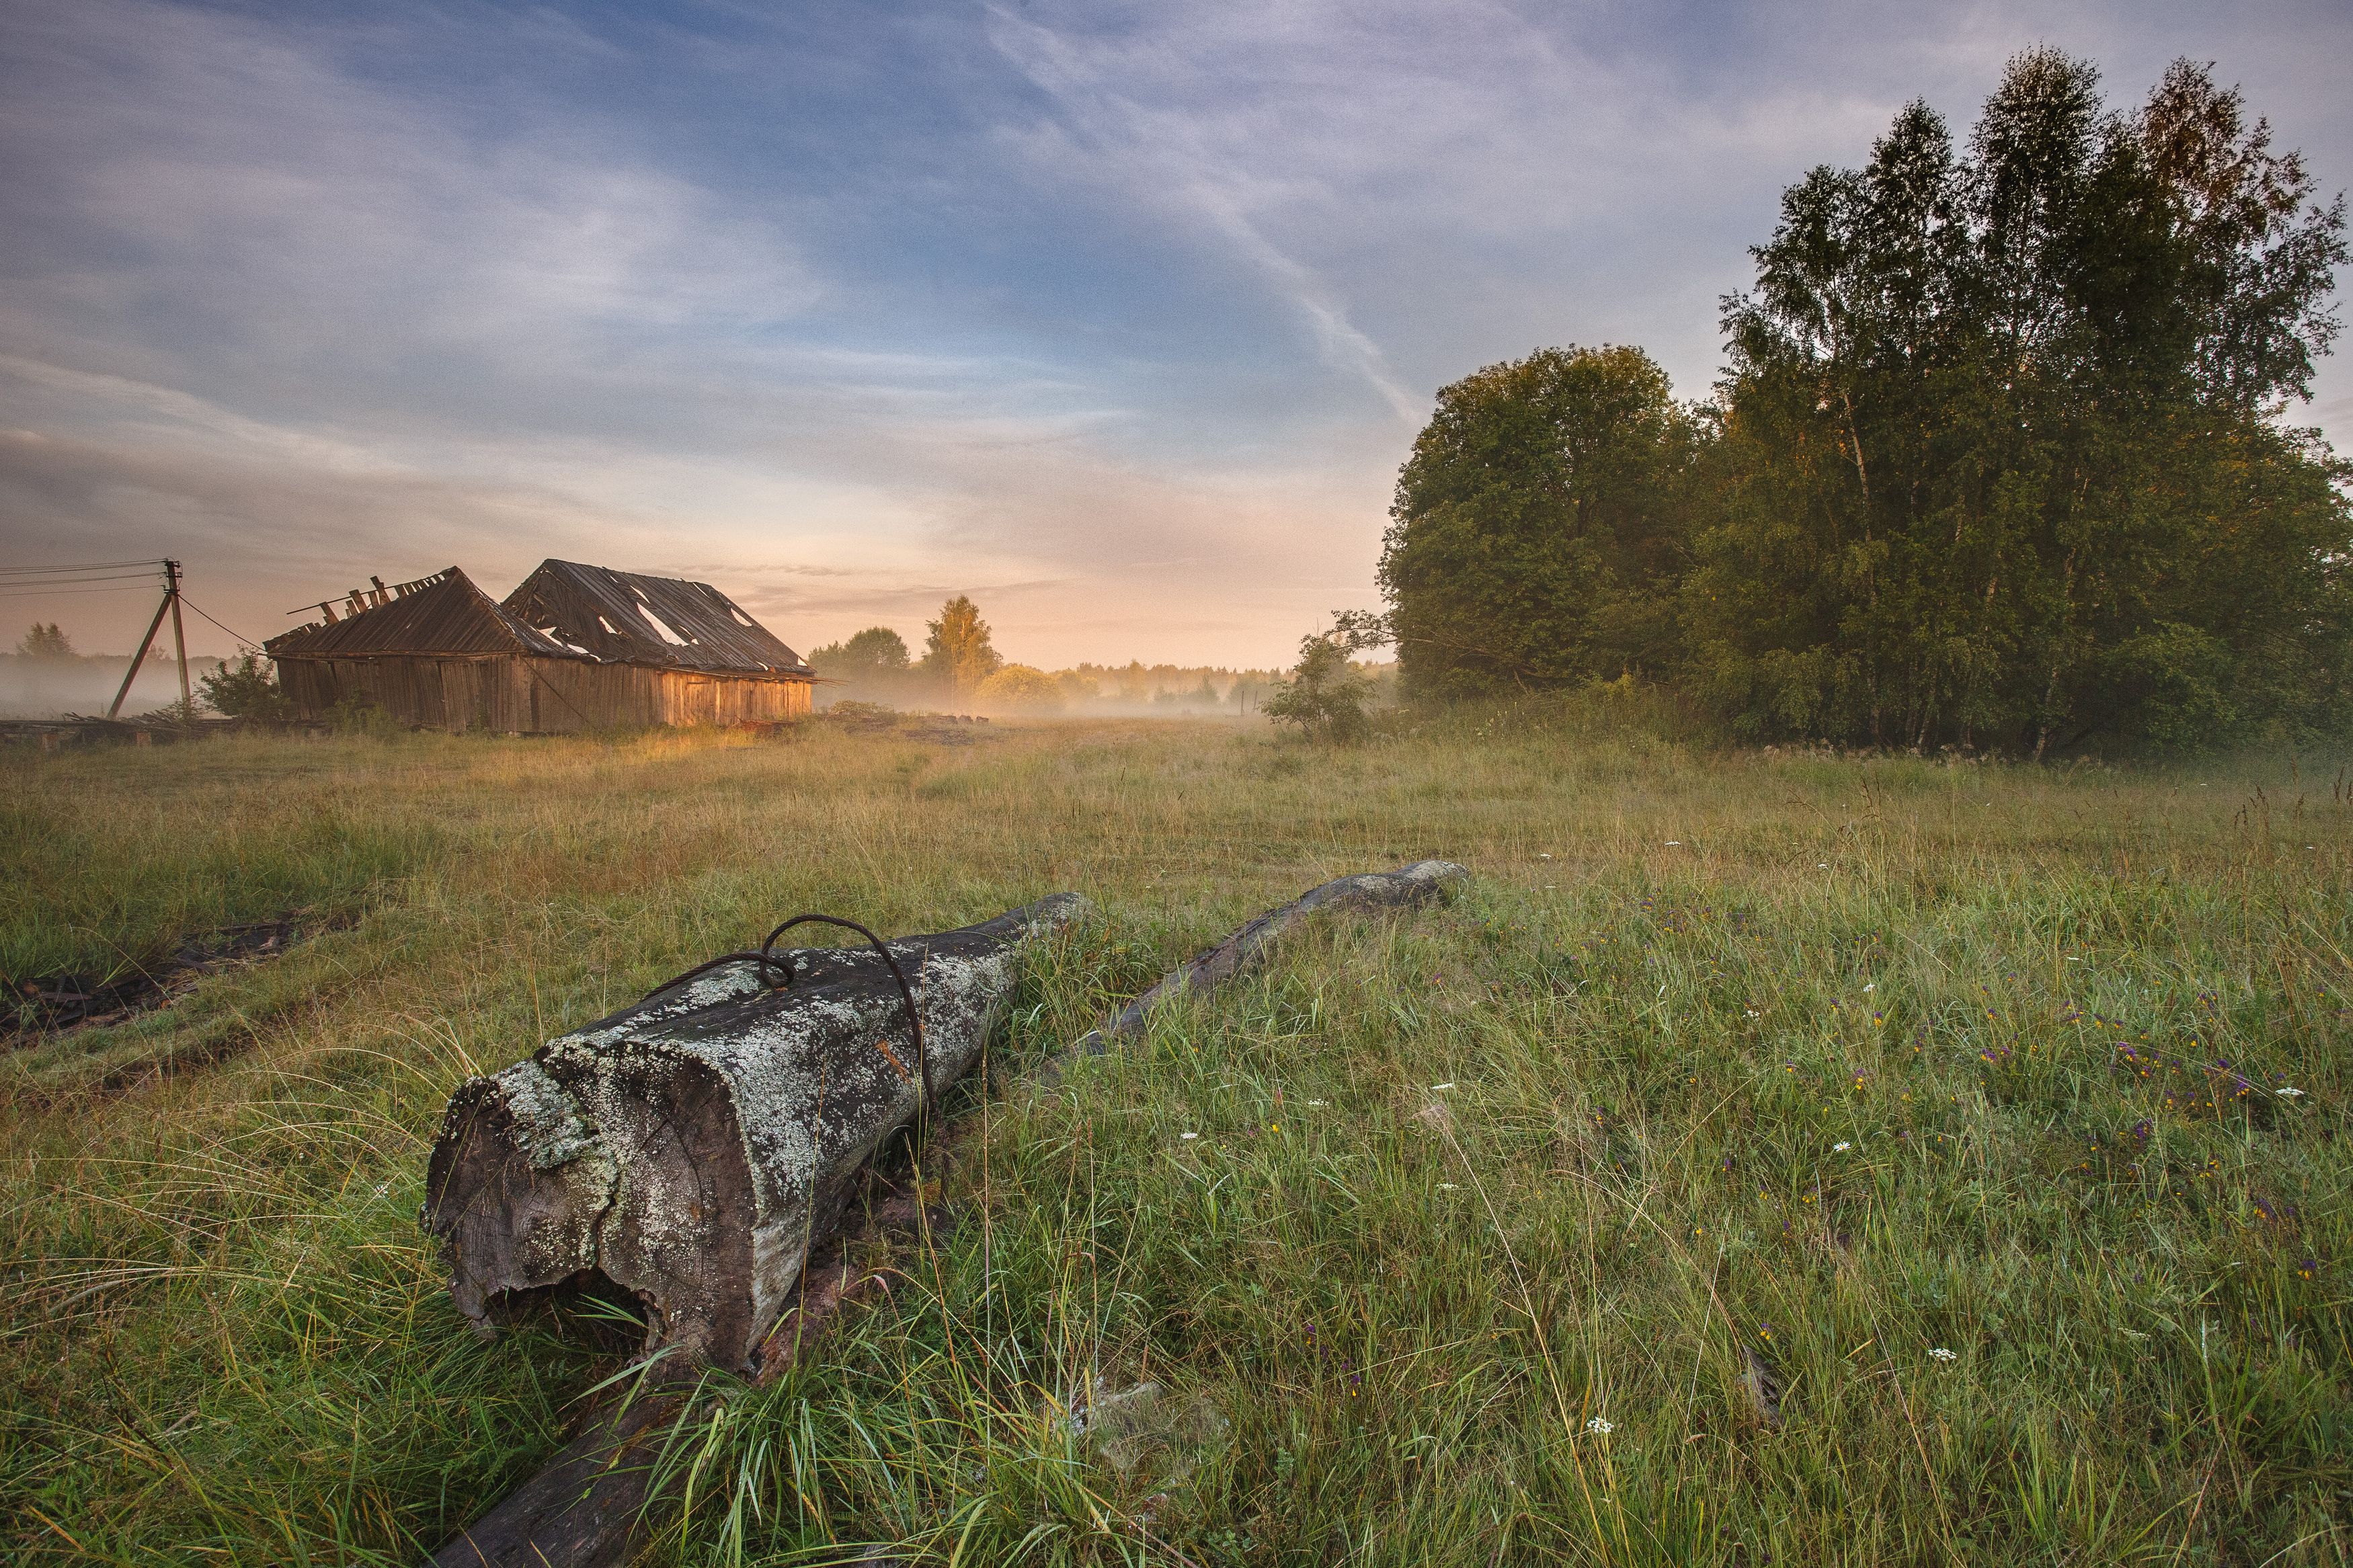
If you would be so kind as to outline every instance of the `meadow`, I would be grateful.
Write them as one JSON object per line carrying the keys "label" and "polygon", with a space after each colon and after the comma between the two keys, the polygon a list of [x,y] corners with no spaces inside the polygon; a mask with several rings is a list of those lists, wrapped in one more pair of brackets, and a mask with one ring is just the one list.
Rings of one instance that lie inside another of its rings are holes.
{"label": "meadow", "polygon": [[[610,1308],[557,1303],[489,1343],[466,1330],[417,1224],[426,1148],[450,1089],[807,908],[901,931],[943,929],[1067,888],[1101,911],[1032,965],[941,1194],[956,1217],[886,1267],[812,1363],[706,1408],[667,1450],[693,1500],[651,1553],[658,1563],[2342,1563],[2353,1555],[2353,1350],[2347,1330],[2352,805],[2337,764],[2284,755],[2128,769],[1707,750],[1535,710],[1497,710],[1334,751],[1214,721],[997,724],[964,746],[812,722],[776,736],[238,738],[179,748],[0,756],[0,971],[97,973],[226,925],[299,912],[312,934],[283,957],[209,975],[168,1009],[0,1053],[0,1541],[18,1562],[313,1563],[413,1561],[539,1465],[583,1394],[626,1365]],[[1429,857],[1461,860],[1475,880],[1447,908],[1309,930],[1254,979],[1160,1017],[1142,1044],[1042,1086],[1015,1073],[1227,928],[1329,877]]]}

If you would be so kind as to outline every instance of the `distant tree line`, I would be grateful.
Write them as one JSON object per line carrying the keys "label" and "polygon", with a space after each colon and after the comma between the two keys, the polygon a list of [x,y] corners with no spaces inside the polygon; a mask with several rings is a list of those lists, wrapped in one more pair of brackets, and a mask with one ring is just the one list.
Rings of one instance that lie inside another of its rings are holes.
{"label": "distant tree line", "polygon": [[970,596],[960,594],[944,602],[937,619],[927,622],[924,651],[917,657],[896,630],[880,625],[810,651],[809,662],[821,677],[840,684],[841,694],[855,700],[934,703],[958,703],[1012,712],[1053,713],[1095,706],[1239,711],[1250,707],[1274,681],[1272,670],[1229,670],[1221,667],[1128,664],[1123,667],[1085,664],[1056,672],[1008,661],[993,647],[992,631]]}
{"label": "distant tree line", "polygon": [[1394,639],[1408,695],[1440,699],[1630,678],[1678,685],[1741,735],[1900,746],[1974,745],[2038,755],[2100,737],[2167,744],[2346,733],[2353,629],[2346,465],[2312,432],[2285,423],[2339,328],[2327,307],[2346,247],[2344,200],[2320,201],[2306,164],[2200,66],[2178,61],[2137,110],[2105,108],[2093,66],[2048,48],[2014,58],[1964,146],[1924,102],[1903,109],[1862,170],[1817,169],[1786,191],[1752,290],[1724,301],[1729,364],[1711,403],[1679,405],[1662,370],[1637,347],[1546,349],[1448,385],[1400,474],[1380,570],[1388,614],[1343,617],[1343,640]]}

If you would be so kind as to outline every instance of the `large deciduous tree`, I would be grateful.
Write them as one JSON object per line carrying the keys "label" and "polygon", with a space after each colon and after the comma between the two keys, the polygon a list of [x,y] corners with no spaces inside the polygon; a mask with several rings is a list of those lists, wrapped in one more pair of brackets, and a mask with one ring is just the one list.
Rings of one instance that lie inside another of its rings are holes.
{"label": "large deciduous tree", "polygon": [[2299,157],[2273,151],[2269,129],[2197,65],[2178,61],[2137,113],[2108,112],[2090,65],[2040,48],[2013,58],[1963,152],[1925,104],[1907,106],[1861,171],[1817,170],[1785,194],[1779,227],[1757,255],[1757,289],[1725,301],[1732,364],[1721,387],[1722,437],[1708,459],[1713,503],[1683,593],[1691,673],[1746,732],[1804,734],[1894,744],[1977,743],[2034,752],[2106,731],[2173,742],[2342,722],[2349,627],[2344,469],[2312,434],[2281,423],[2337,330],[2327,303],[2345,249],[2343,202],[2320,203]]}
{"label": "large deciduous tree", "polygon": [[1491,366],[1441,390],[1435,414],[1400,473],[1379,572],[1406,689],[1416,696],[1451,696],[1663,668],[1673,654],[1672,584],[1685,557],[1683,488],[1699,442],[1693,415],[1675,405],[1666,374],[1637,347],[1568,348]]}
{"label": "large deciduous tree", "polygon": [[967,595],[959,595],[944,603],[940,618],[927,623],[927,644],[919,668],[953,694],[968,695],[1006,662],[990,643],[990,629]]}
{"label": "large deciduous tree", "polygon": [[905,676],[912,667],[908,646],[894,629],[878,626],[862,630],[843,641],[818,647],[809,654],[809,662],[818,673],[831,679],[866,685],[887,684]]}

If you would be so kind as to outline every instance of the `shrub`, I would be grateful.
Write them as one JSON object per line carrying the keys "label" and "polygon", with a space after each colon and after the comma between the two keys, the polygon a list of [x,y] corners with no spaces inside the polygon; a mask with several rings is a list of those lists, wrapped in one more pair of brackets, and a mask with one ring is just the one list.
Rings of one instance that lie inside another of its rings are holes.
{"label": "shrub", "polygon": [[1332,636],[1318,634],[1303,639],[1300,659],[1287,679],[1277,681],[1260,704],[1260,711],[1276,721],[1294,723],[1310,738],[1338,742],[1360,740],[1371,728],[1364,708],[1372,694],[1373,679],[1355,668],[1342,642]]}
{"label": "shrub", "polygon": [[342,698],[329,709],[327,717],[338,733],[387,737],[397,731],[399,726],[394,716],[380,704],[373,695],[363,691],[354,691]]}
{"label": "shrub", "polygon": [[269,668],[256,652],[248,648],[233,662],[225,660],[216,669],[198,677],[204,701],[223,715],[266,723],[282,723],[292,717],[292,706],[279,687]]}
{"label": "shrub", "polygon": [[1061,712],[1064,703],[1063,689],[1055,678],[1031,666],[1007,665],[984,679],[974,692],[977,702],[1016,713],[1048,714]]}

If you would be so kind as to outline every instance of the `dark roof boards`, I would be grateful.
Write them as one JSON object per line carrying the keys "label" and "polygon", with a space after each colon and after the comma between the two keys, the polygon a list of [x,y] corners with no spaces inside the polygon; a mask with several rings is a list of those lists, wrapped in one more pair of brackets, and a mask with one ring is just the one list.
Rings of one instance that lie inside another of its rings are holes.
{"label": "dark roof boards", "polygon": [[378,593],[377,601],[340,619],[297,628],[265,644],[272,658],[333,658],[399,655],[523,655],[751,676],[808,678],[814,674],[797,654],[717,590],[706,584],[548,559],[502,603],[494,603],[457,567]]}
{"label": "dark roof boards", "polygon": [[601,661],[674,668],[714,673],[807,675],[813,672],[800,657],[712,585],[550,559],[544,562],[505,600],[501,609],[532,627]]}
{"label": "dark roof boards", "polygon": [[527,654],[541,657],[580,657],[577,653],[513,617],[474,585],[459,568],[453,566],[438,574],[386,590],[385,601],[329,623],[306,626],[269,640],[264,649],[274,658],[362,658],[387,654]]}

